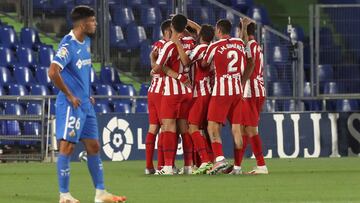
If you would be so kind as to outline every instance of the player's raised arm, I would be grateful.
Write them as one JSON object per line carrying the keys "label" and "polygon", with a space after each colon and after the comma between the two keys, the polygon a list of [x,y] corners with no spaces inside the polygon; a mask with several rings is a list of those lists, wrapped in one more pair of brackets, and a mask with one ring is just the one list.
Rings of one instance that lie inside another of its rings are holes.
{"label": "player's raised arm", "polygon": [[[255,58],[251,49],[250,43],[248,41],[246,48],[247,63],[242,79],[242,83],[243,87],[245,85],[247,80],[249,79],[253,72],[255,67]],[[255,30],[255,23],[251,23],[247,25],[245,29],[246,29],[246,33],[247,38],[252,39],[254,38]]]}
{"label": "player's raised arm", "polygon": [[199,35],[201,27],[199,24],[189,19],[188,18],[187,24],[188,26],[196,30],[197,34],[198,35]]}

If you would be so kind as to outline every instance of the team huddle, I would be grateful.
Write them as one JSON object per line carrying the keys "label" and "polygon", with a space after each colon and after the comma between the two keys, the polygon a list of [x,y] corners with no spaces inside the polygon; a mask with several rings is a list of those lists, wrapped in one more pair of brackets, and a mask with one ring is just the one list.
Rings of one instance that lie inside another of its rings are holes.
{"label": "team huddle", "polygon": [[[226,173],[238,175],[243,173],[241,165],[247,144],[249,141],[252,149],[258,164],[249,174],[269,174],[263,157],[261,140],[257,130],[260,114],[265,98],[265,91],[263,77],[263,56],[261,47],[255,40],[256,23],[246,18],[241,20],[239,24],[239,38],[230,37],[232,26],[230,21],[226,19],[219,20],[214,28],[210,25],[205,24],[201,26],[182,15],[178,14],[160,24],[164,39],[155,42],[150,56],[152,81],[148,91],[149,129],[146,139],[146,165],[145,174],[166,175],[172,175],[178,172],[175,167],[175,160],[179,135],[181,136],[183,146],[184,168],[178,173],[187,174],[211,174]],[[224,158],[221,136],[221,129],[227,119],[230,123],[234,142],[234,164],[232,165]],[[153,164],[153,157],[157,133],[159,135],[157,144],[158,148],[158,162],[156,171]],[[215,35],[218,40],[213,42]]]}

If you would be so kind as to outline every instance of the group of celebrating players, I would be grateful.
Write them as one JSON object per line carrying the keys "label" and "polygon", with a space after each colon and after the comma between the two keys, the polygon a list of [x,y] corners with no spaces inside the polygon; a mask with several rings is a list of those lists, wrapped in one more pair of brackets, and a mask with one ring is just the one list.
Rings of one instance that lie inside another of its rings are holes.
{"label": "group of celebrating players", "polygon": [[[255,39],[256,23],[247,18],[241,19],[239,26],[239,38],[231,37],[232,24],[228,19],[222,19],[217,22],[215,28],[209,24],[200,25],[188,19],[184,15],[178,14],[160,24],[164,39],[155,42],[150,56],[152,69],[151,71],[152,79],[148,92],[149,128],[146,138],[146,165],[145,174],[170,175],[177,173],[174,166],[179,136],[181,134],[184,156],[184,169],[179,173],[188,174],[211,174],[226,173],[238,175],[243,173],[241,165],[247,144],[249,141],[257,162],[257,166],[248,174],[269,174],[264,159],[261,140],[257,128],[260,114],[265,98],[265,90],[263,78],[263,56],[261,47]],[[221,128],[225,123],[227,119],[230,123],[234,142],[234,162],[233,166],[224,158],[221,136]],[[153,164],[153,157],[157,133],[159,135],[157,144],[158,148],[158,162],[156,171]],[[218,40],[213,41],[215,35]]]}

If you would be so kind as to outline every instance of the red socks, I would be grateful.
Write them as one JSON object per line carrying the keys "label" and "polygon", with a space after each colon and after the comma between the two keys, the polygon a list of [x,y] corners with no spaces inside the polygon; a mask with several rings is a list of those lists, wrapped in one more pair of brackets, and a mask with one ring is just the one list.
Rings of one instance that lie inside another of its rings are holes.
{"label": "red socks", "polygon": [[220,156],[223,156],[223,153],[222,144],[217,142],[214,142],[210,145],[212,145],[212,148],[214,153],[214,157],[215,159]]}
{"label": "red socks", "polygon": [[157,166],[158,170],[161,170],[162,166],[164,166],[164,159],[163,144],[163,133],[161,133],[163,132],[159,133],[158,141],[157,146],[158,144],[158,151],[157,156],[158,164]]}
{"label": "red socks", "polygon": [[250,137],[250,141],[252,149],[253,152],[257,161],[257,166],[264,166],[265,164],[264,158],[262,150],[262,143],[259,135],[257,133],[257,135]]}
{"label": "red socks", "polygon": [[248,136],[244,135],[243,137],[242,135],[243,145],[242,149],[236,149],[234,146],[234,165],[237,166],[241,166],[241,165],[243,158],[244,154],[246,150],[248,140]]}
{"label": "red socks", "polygon": [[184,166],[192,166],[193,164],[193,145],[191,137],[189,133],[186,133],[182,134],[183,147],[184,155]]}
{"label": "red socks", "polygon": [[163,137],[162,139],[163,143],[164,158],[165,166],[172,166],[173,164],[173,160],[175,159],[177,144],[177,136],[175,132],[171,132],[167,131],[162,133]]}
{"label": "red socks", "polygon": [[148,169],[152,169],[154,168],[153,163],[153,157],[155,145],[156,135],[153,134],[149,132],[147,134],[145,143],[146,147],[146,168]]}
{"label": "red socks", "polygon": [[202,136],[203,139],[206,146],[206,150],[210,161],[213,162],[214,162],[214,155],[211,144],[210,140],[206,137],[204,136]]}
{"label": "red socks", "polygon": [[202,163],[211,161],[210,160],[207,152],[206,143],[203,141],[206,140],[201,134],[200,131],[195,131],[191,136],[192,139],[194,144],[194,149],[199,155]]}

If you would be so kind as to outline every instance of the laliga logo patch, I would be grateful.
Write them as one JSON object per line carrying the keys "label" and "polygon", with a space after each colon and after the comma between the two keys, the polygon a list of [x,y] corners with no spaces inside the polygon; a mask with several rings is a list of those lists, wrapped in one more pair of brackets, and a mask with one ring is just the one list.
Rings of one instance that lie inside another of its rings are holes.
{"label": "laliga logo patch", "polygon": [[108,123],[106,127],[103,130],[103,134],[102,138],[103,144],[103,150],[107,157],[109,158],[113,161],[121,161],[126,160],[128,159],[131,152],[131,148],[133,143],[133,135],[130,128],[129,129],[129,124],[126,120],[120,119],[116,118],[118,117],[113,117]]}
{"label": "laliga logo patch", "polygon": [[66,47],[65,46],[65,45],[61,47],[58,51],[56,55],[58,57],[62,59],[64,59],[68,57],[68,51]]}

